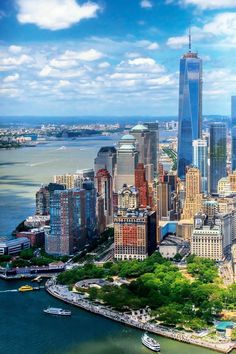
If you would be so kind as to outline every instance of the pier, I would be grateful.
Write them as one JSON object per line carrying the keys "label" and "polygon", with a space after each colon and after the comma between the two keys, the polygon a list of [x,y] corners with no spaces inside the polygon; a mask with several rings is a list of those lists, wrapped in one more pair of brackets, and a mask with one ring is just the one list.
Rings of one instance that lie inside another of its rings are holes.
{"label": "pier", "polygon": [[161,325],[156,324],[146,323],[139,321],[131,315],[124,313],[119,312],[112,309],[106,306],[102,305],[98,305],[93,303],[82,295],[76,293],[70,292],[66,286],[56,285],[53,279],[46,281],[45,287],[46,291],[53,296],[69,304],[76,306],[85,310],[93,313],[124,324],[128,326],[134,327],[144,331],[148,331],[148,332],[189,344],[198,346],[213,350],[218,352],[225,353],[229,353],[236,348],[236,343],[229,341],[223,343],[217,342],[212,342],[204,341],[199,338],[193,337],[193,335],[186,332],[181,332],[174,329],[170,329]]}

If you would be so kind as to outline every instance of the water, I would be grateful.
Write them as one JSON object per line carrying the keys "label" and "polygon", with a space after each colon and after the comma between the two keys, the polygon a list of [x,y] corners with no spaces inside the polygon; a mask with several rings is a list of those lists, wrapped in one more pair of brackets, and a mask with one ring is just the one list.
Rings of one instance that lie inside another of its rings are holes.
{"label": "water", "polygon": [[[7,282],[0,279],[0,354],[7,354],[112,354],[145,354],[152,353],[140,343],[141,332],[98,316],[89,313],[62,303],[48,294],[43,290],[25,293],[11,291],[28,282],[17,282],[13,281]],[[53,142],[33,148],[25,148],[7,151],[8,150],[0,150],[0,159],[1,172],[0,181],[1,185],[0,208],[0,236],[9,235],[17,224],[34,211],[34,195],[40,184],[50,182],[53,174],[60,173],[73,172],[77,169],[93,167],[93,160],[99,148],[105,145],[112,145],[118,140],[119,136],[89,138],[72,141],[67,140]],[[211,351],[159,337],[158,338],[161,344],[161,354],[211,354]],[[72,318],[52,317],[43,314],[42,309],[48,306],[62,307],[72,309]],[[65,150],[58,150],[62,146],[66,146]]]}
{"label": "water", "polygon": [[[76,140],[68,140],[52,141],[46,144],[41,144],[36,147],[28,147],[11,150],[0,150],[0,236],[10,236],[16,225],[34,212],[35,206],[35,193],[42,183],[47,183],[52,182],[53,175],[74,172],[78,169],[88,168],[93,167],[94,159],[100,147],[106,145],[114,145],[119,138],[119,134],[111,137],[96,136],[98,137],[84,138]],[[66,149],[60,149],[63,145]]]}
{"label": "water", "polygon": [[[92,314],[63,303],[47,294],[44,290],[23,293],[13,292],[0,292],[0,354],[5,354],[9,353],[14,354],[122,354],[147,354],[152,352],[141,345],[140,337],[142,332]],[[158,337],[161,347],[161,354],[205,354],[210,354],[212,351],[207,350],[159,337]],[[57,307],[63,307],[72,311],[71,318],[55,317],[44,314],[42,310],[49,305]],[[15,289],[28,282],[10,281],[7,282],[0,279],[0,291],[8,289]]]}

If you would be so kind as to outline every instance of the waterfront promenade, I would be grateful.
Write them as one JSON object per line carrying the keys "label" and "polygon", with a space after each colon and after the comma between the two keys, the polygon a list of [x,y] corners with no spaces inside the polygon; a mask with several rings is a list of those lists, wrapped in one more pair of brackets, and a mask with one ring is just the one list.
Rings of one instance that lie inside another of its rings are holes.
{"label": "waterfront promenade", "polygon": [[89,300],[83,295],[73,292],[69,291],[67,286],[64,286],[56,284],[54,279],[49,279],[46,283],[45,288],[48,293],[57,298],[65,302],[83,309],[116,321],[124,324],[130,326],[159,335],[172,339],[180,341],[189,344],[195,345],[206,348],[216,351],[224,353],[230,353],[235,347],[235,343],[229,341],[221,343],[222,342],[209,342],[205,340],[198,338],[194,337],[193,334],[185,332],[180,332],[174,329],[170,329],[163,326],[151,323],[147,323],[142,322],[130,314],[118,312],[106,306],[94,303]]}

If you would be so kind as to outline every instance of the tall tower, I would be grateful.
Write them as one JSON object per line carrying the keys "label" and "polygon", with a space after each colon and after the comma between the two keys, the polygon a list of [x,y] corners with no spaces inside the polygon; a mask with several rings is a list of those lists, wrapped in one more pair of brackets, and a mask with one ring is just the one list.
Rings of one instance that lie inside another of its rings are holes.
{"label": "tall tower", "polygon": [[183,56],[180,60],[179,94],[179,114],[178,137],[178,160],[177,171],[179,179],[185,179],[186,171],[186,167],[192,164],[192,141],[201,138],[202,122],[202,61],[198,56],[198,54],[191,51],[191,33],[189,36],[189,52],[183,55]]}
{"label": "tall tower", "polygon": [[99,195],[103,197],[104,201],[104,212],[106,219],[106,225],[112,224],[113,220],[113,203],[112,182],[112,178],[108,171],[105,169],[100,169],[96,174],[95,180],[96,182],[96,187],[98,194]]}
{"label": "tall tower", "polygon": [[205,194],[209,193],[208,192],[208,151],[207,140],[198,139],[193,141],[193,165],[197,167],[200,171],[201,177],[201,192]]}
{"label": "tall tower", "polygon": [[231,151],[232,155],[231,157],[232,171],[236,170],[236,96],[232,96],[231,99],[231,131],[232,143],[231,147],[232,149]]}
{"label": "tall tower", "polygon": [[192,220],[195,214],[199,212],[201,208],[202,197],[201,190],[201,177],[199,169],[195,167],[190,167],[187,172],[186,175],[186,194],[183,213],[183,219],[185,219]]}
{"label": "tall tower", "polygon": [[217,189],[218,181],[223,177],[227,177],[226,166],[226,161],[227,157],[226,148],[226,125],[222,123],[212,123],[210,126],[210,193],[217,193]]}

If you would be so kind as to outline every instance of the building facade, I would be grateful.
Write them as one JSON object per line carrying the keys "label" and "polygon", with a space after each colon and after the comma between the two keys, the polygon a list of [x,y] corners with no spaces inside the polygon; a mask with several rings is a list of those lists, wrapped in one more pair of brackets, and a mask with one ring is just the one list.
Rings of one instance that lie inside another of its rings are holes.
{"label": "building facade", "polygon": [[226,148],[226,125],[222,123],[212,123],[210,126],[210,193],[217,193],[217,189],[218,181],[223,177],[227,177],[226,164],[227,157]]}
{"label": "building facade", "polygon": [[137,211],[136,213],[128,213],[124,216],[118,216],[114,218],[114,239],[115,245],[114,256],[116,260],[132,260],[130,259],[144,260],[155,251],[156,247],[156,212],[141,212]]}
{"label": "building facade", "polygon": [[102,169],[106,169],[113,178],[114,176],[114,171],[116,163],[116,148],[113,146],[104,146],[106,147],[101,147],[94,161],[94,165],[95,175],[96,175],[98,171]]}
{"label": "building facade", "polygon": [[236,170],[236,96],[232,96],[231,99],[231,136],[232,140],[231,151],[231,157],[232,171]]}
{"label": "building facade", "polygon": [[179,179],[185,179],[186,171],[186,167],[192,164],[193,160],[192,147],[192,140],[201,139],[202,121],[202,60],[199,58],[197,53],[191,52],[191,46],[189,52],[182,57],[180,61],[179,93],[179,112],[178,135],[178,151],[177,172]]}
{"label": "building facade", "polygon": [[201,177],[201,192],[205,194],[209,193],[208,192],[208,149],[207,140],[198,139],[193,141],[193,165],[199,169]]}

